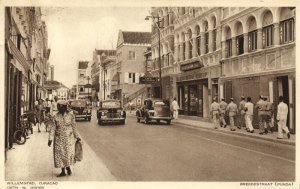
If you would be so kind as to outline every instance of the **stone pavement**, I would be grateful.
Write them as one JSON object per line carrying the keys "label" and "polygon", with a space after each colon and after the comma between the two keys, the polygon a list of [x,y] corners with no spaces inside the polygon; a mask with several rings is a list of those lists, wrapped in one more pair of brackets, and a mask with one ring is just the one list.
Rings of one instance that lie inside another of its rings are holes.
{"label": "stone pavement", "polygon": [[26,181],[113,181],[117,179],[113,176],[102,161],[84,141],[82,138],[83,146],[83,160],[80,162],[76,162],[75,166],[71,166],[72,171],[72,175],[59,178],[55,176],[60,173],[60,169],[54,168],[53,157],[53,145],[49,148],[47,144],[48,140],[48,133],[45,132],[44,126],[42,126],[42,132],[40,133],[37,132],[37,127],[34,127],[34,133],[29,135],[29,138],[24,145],[20,145],[14,144],[14,147],[7,152],[7,160],[5,164],[5,181],[20,181],[18,180]]}
{"label": "stone pavement", "polygon": [[[179,115],[179,118],[176,120],[173,119],[172,122],[182,126],[193,127],[193,128],[204,129],[212,130],[217,132],[221,132],[225,134],[233,134],[248,137],[265,140],[275,142],[292,145],[295,145],[295,135],[291,134],[291,136],[289,140],[286,135],[285,133],[284,135],[285,139],[277,139],[277,132],[276,132],[260,135],[258,129],[254,129],[254,133],[250,133],[246,131],[244,126],[242,129],[240,129],[236,128],[236,131],[230,131],[230,128],[228,124],[226,128],[219,127],[218,129],[214,129],[214,126],[211,120],[207,118],[203,118],[196,116],[191,116]],[[127,115],[135,116],[135,111],[132,111],[131,114],[127,113]]]}

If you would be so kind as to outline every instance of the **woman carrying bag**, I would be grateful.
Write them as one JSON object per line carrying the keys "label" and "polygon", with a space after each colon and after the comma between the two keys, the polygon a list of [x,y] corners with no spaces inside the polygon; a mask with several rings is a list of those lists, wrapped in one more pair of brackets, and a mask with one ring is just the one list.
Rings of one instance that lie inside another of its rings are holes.
{"label": "woman carrying bag", "polygon": [[58,113],[54,115],[52,119],[51,124],[49,135],[48,146],[51,147],[52,141],[54,141],[53,148],[54,160],[54,164],[55,168],[61,168],[61,173],[56,177],[66,176],[65,169],[67,170],[67,174],[71,176],[72,172],[70,166],[75,163],[75,155],[74,151],[75,149],[74,142],[75,138],[77,143],[81,141],[76,130],[75,123],[75,118],[73,114],[67,110],[67,103],[63,100],[59,100],[57,103]]}

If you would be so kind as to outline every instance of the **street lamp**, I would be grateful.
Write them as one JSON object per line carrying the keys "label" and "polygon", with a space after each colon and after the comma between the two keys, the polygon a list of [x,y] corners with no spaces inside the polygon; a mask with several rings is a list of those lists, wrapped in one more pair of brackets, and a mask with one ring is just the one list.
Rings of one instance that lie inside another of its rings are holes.
{"label": "street lamp", "polygon": [[158,47],[159,55],[158,59],[159,65],[159,80],[160,84],[159,82],[160,88],[160,98],[162,98],[162,83],[161,68],[162,70],[161,65],[161,54],[160,45],[161,47],[160,38],[160,28],[162,28],[164,27],[160,27],[160,22],[162,22],[162,21],[161,17],[157,16],[146,16],[145,20],[149,20],[149,18],[152,18],[153,22],[156,18],[157,20],[157,22],[155,22],[157,27],[158,35],[158,42],[159,46],[158,44],[159,49]]}

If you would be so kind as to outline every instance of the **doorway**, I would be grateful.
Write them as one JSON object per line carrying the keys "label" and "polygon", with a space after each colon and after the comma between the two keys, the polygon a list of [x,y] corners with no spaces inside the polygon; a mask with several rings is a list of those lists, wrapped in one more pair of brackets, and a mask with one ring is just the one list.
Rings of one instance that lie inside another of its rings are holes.
{"label": "doorway", "polygon": [[[288,106],[289,108],[289,83],[288,76],[279,76],[281,77],[277,77],[278,91],[278,97],[281,96],[283,96],[283,100]],[[290,130],[290,121],[289,117],[290,111],[288,111],[287,121],[287,125]],[[276,108],[277,110],[277,107]]]}

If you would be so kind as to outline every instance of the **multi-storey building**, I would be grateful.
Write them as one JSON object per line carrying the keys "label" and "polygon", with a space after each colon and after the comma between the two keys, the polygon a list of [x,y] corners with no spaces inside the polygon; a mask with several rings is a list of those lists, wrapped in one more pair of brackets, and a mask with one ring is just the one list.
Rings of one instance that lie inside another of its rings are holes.
{"label": "multi-storey building", "polygon": [[151,39],[151,32],[135,32],[119,31],[117,46],[117,54],[116,63],[112,64],[112,69],[116,73],[112,77],[112,82],[111,91],[113,91],[113,96],[121,100],[126,103],[129,99],[134,98],[130,95],[139,95],[138,91],[143,92],[142,88],[145,88],[145,85],[139,84],[139,78],[141,74],[145,72],[145,68],[144,53],[150,45]]}
{"label": "multi-storey building", "polygon": [[[254,103],[258,101],[259,95],[269,96],[270,101],[275,104],[275,115],[278,102],[278,96],[282,95],[289,107],[288,124],[291,130],[294,131],[295,121],[295,28],[295,8],[291,7],[272,7],[268,8],[264,7],[238,8],[240,7],[227,7],[222,9],[221,19],[222,31],[222,35],[221,39],[222,43],[222,74],[220,80],[220,95],[224,96],[227,101],[231,96],[238,101],[241,95],[252,97]],[[255,111],[254,120],[257,124],[256,117],[257,113]]]}
{"label": "multi-storey building", "polygon": [[91,70],[89,67],[89,62],[87,61],[79,61],[78,63],[78,67],[77,84],[77,90],[76,99],[89,99],[91,100],[91,79]]}

